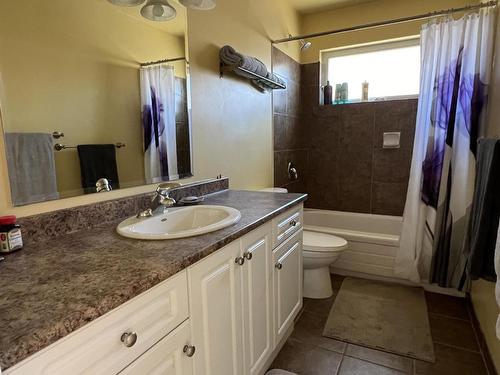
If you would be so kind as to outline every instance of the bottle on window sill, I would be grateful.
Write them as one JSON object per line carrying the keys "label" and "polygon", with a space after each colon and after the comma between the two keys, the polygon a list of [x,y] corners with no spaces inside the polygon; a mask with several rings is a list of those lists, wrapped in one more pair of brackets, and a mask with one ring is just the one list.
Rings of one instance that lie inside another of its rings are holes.
{"label": "bottle on window sill", "polygon": [[324,90],[324,105],[331,105],[332,103],[332,99],[333,89],[328,80],[327,83],[324,87],[323,92]]}

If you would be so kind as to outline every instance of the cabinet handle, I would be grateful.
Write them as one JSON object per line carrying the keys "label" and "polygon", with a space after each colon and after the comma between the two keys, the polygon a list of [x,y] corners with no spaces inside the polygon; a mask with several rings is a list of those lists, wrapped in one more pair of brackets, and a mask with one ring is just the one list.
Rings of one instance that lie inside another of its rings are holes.
{"label": "cabinet handle", "polygon": [[283,268],[283,264],[279,262],[275,264],[275,268],[279,270],[281,270]]}
{"label": "cabinet handle", "polygon": [[290,226],[294,227],[298,224],[296,220],[291,220],[289,224],[290,224]]}
{"label": "cabinet handle", "polygon": [[121,337],[121,341],[123,342],[126,347],[130,347],[134,346],[137,341],[137,334],[134,332],[124,332]]}
{"label": "cabinet handle", "polygon": [[183,349],[183,352],[187,355],[185,356],[192,357],[195,353],[196,349],[195,346],[187,345],[185,345]]}
{"label": "cabinet handle", "polygon": [[245,258],[243,257],[238,257],[235,259],[235,263],[241,266],[244,264],[245,260]]}
{"label": "cabinet handle", "polygon": [[250,252],[245,252],[243,255],[247,260],[251,260],[253,256],[254,255]]}

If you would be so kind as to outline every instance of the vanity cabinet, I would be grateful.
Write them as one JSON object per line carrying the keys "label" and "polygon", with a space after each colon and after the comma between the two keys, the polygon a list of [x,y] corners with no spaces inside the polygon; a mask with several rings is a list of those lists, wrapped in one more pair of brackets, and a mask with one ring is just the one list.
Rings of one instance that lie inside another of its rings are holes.
{"label": "vanity cabinet", "polygon": [[285,336],[287,330],[302,307],[302,240],[302,231],[296,233],[287,241],[273,251],[274,277],[274,294],[275,320],[276,324],[275,331],[275,337],[278,342]]}
{"label": "vanity cabinet", "polygon": [[194,374],[199,375],[258,375],[263,374],[276,347],[286,336],[302,306],[302,205],[283,214],[201,261],[188,269],[189,292],[193,342],[198,349],[194,361]]}
{"label": "vanity cabinet", "polygon": [[6,374],[25,375],[33,375],[37,374],[52,375],[85,374],[100,375],[117,374],[187,319],[189,315],[187,281],[185,270],[163,282],[65,337],[6,371]]}
{"label": "vanity cabinet", "polygon": [[10,375],[124,374],[197,375],[263,375],[280,346],[289,334],[302,305],[302,205],[293,208],[250,232],[156,286],[65,337],[6,371]]}
{"label": "vanity cabinet", "polygon": [[191,341],[191,329],[189,319],[155,345],[119,374],[122,375],[144,375],[148,374],[163,375],[193,375],[193,355],[196,353],[194,347],[190,345]]}
{"label": "vanity cabinet", "polygon": [[241,267],[235,260],[241,258],[240,241],[236,241],[209,256],[188,269],[190,313],[192,324],[192,336],[196,351],[194,358],[194,373],[208,375],[224,375],[243,374],[243,341],[242,292],[242,276]]}
{"label": "vanity cabinet", "polygon": [[273,302],[272,259],[270,255],[272,251],[271,238],[271,223],[259,228],[242,238],[242,253],[246,263],[242,266],[243,278],[243,286],[244,346],[244,354],[246,374],[251,375],[259,374],[274,349],[273,320]]}

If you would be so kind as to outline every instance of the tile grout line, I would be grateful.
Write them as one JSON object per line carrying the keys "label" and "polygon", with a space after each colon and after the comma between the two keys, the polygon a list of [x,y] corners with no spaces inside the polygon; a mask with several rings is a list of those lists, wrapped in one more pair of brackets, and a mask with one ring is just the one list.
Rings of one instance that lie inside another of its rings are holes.
{"label": "tile grout line", "polygon": [[[362,361],[381,367],[399,372],[403,374],[409,374],[413,372],[413,364],[411,367],[409,372],[396,368],[387,366],[365,358],[359,358],[352,355],[344,354],[343,357],[347,357],[358,360]],[[396,356],[409,359],[410,359],[413,363],[414,359],[393,353],[383,351],[375,349],[369,348],[367,349],[370,349],[375,350],[384,353],[396,355]]]}
{"label": "tile grout line", "polygon": [[[428,311],[428,315],[431,316],[431,315],[434,316],[442,318],[450,319],[459,321],[472,323],[470,319],[466,319],[452,316]],[[474,326],[471,323],[472,327]]]}
{"label": "tile grout line", "polygon": [[437,344],[448,347],[464,351],[471,353],[477,354],[481,354],[482,357],[482,355],[481,350],[477,351],[470,349],[461,347],[438,341],[433,341],[434,344]]}

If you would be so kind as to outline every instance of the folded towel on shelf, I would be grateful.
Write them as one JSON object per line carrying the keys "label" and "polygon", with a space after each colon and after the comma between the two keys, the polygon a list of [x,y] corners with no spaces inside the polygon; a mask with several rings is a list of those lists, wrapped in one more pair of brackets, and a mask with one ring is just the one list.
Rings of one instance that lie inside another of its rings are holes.
{"label": "folded towel on shelf", "polygon": [[500,206],[500,139],[481,139],[478,144],[478,151],[477,155],[475,188],[470,220],[469,227],[469,239],[467,268],[468,274],[472,280],[482,278],[491,281],[496,281],[497,277],[494,267],[495,248],[497,240],[497,232],[499,224]]}
{"label": "folded towel on shelf", "polygon": [[51,134],[37,133],[5,133],[6,152],[10,183],[12,200],[13,206],[22,205],[56,199],[60,198],[57,189],[56,169],[53,146],[53,139]]}
{"label": "folded towel on shelf", "polygon": [[[222,47],[220,51],[220,58],[223,63],[230,66],[235,67],[242,68],[250,71],[260,76],[265,77],[267,76],[268,72],[267,68],[263,62],[256,58],[248,56],[238,53],[235,49],[230,46],[226,46]],[[244,72],[240,72],[242,76],[246,76],[248,78],[256,78],[250,74]]]}
{"label": "folded towel on shelf", "polygon": [[[226,65],[233,67],[238,75],[251,79],[254,84],[261,90],[269,90],[275,88],[272,84],[263,79],[256,78],[253,74],[257,75],[282,85],[286,86],[285,81],[273,73],[269,72],[265,64],[258,59],[254,57],[247,56],[237,52],[233,47],[225,45],[227,46],[222,47],[219,54],[221,62]],[[237,68],[242,68],[251,72],[251,74],[241,70],[237,70]]]}
{"label": "folded towel on shelf", "polygon": [[94,145],[78,145],[77,148],[80,161],[81,177],[81,181],[85,194],[96,192],[96,182],[102,178],[106,178],[109,182],[113,190],[120,188],[116,160],[116,146],[113,144],[96,144]]}

